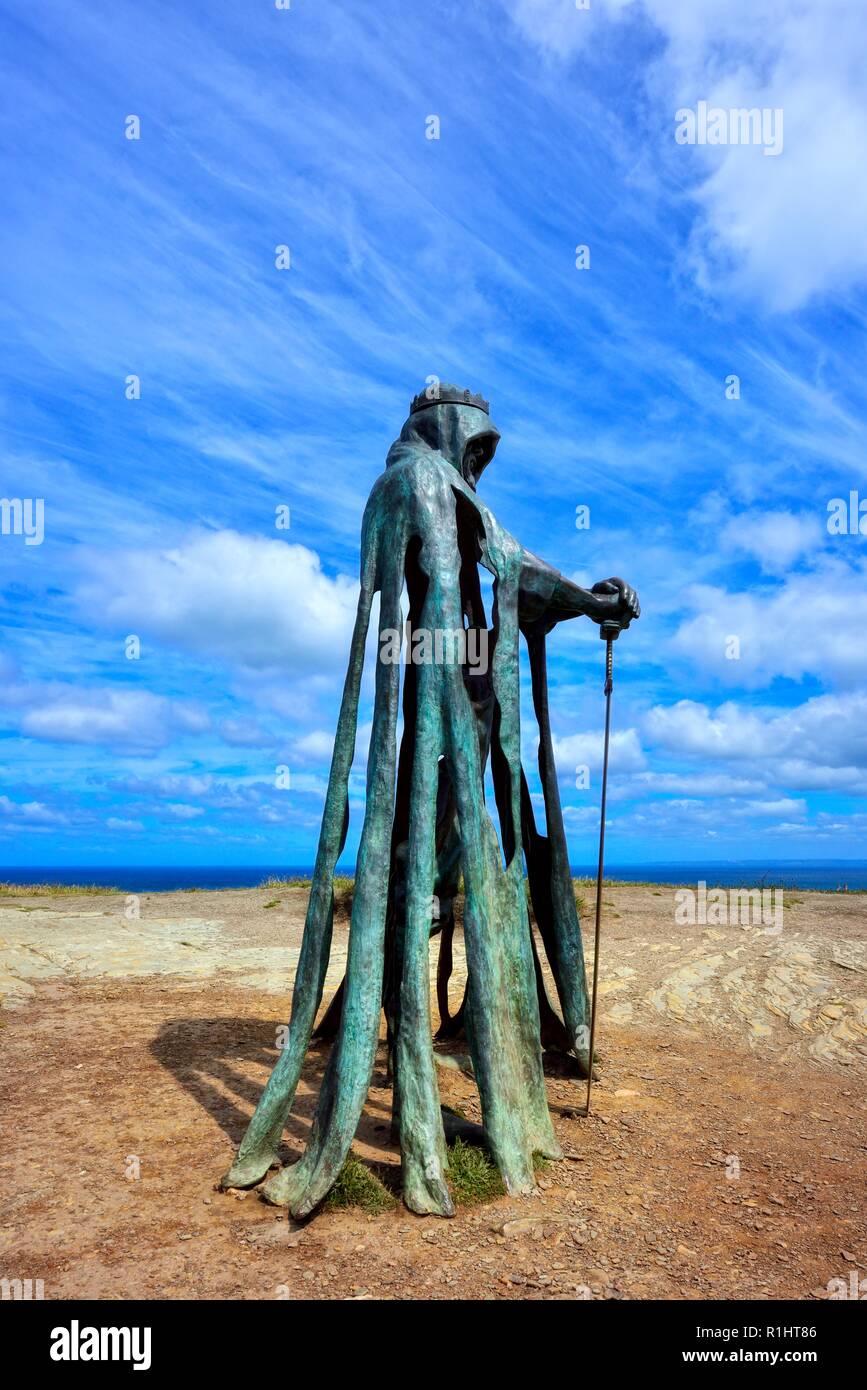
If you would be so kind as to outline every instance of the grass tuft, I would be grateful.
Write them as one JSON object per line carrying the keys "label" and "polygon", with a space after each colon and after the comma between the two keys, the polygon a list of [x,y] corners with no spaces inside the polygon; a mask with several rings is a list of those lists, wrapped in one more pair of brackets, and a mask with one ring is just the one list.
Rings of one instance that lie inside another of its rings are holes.
{"label": "grass tuft", "polygon": [[448,1182],[455,1205],[474,1205],[490,1201],[506,1194],[500,1173],[486,1149],[457,1139],[448,1149]]}
{"label": "grass tuft", "polygon": [[[335,876],[333,880],[334,910],[336,918],[348,918],[351,912],[354,890],[354,876]],[[312,880],[308,878],[285,878],[271,875],[258,885],[260,889],[277,890],[285,890],[295,888],[303,888],[310,889]]]}
{"label": "grass tuft", "polygon": [[118,887],[89,884],[65,884],[48,882],[29,884],[21,884],[2,882],[0,886],[0,896],[44,896],[55,897],[79,894],[116,894],[121,891]]}
{"label": "grass tuft", "polygon": [[333,880],[334,906],[335,916],[348,918],[351,914],[355,882],[353,877],[343,876],[335,876]]}
{"label": "grass tuft", "polygon": [[369,1215],[379,1215],[394,1208],[396,1201],[394,1196],[376,1175],[357,1155],[350,1151],[338,1176],[323,1204],[325,1208],[336,1209],[359,1208]]}
{"label": "grass tuft", "polygon": [[[449,1169],[447,1174],[449,1187],[456,1206],[470,1206],[488,1202],[505,1195],[505,1189],[501,1175],[488,1150],[475,1144],[466,1143],[458,1137],[448,1148]],[[533,1166],[536,1173],[543,1171],[549,1162],[542,1154],[533,1154]]]}

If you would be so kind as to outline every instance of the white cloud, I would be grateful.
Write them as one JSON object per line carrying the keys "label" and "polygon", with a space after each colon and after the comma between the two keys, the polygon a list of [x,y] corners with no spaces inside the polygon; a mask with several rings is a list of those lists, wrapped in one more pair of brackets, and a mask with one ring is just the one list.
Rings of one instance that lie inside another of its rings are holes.
{"label": "white cloud", "polygon": [[502,0],[514,21],[523,33],[545,53],[560,58],[568,58],[601,38],[605,28],[629,7],[631,0],[592,0],[588,9],[579,10],[574,0]]}
{"label": "white cloud", "polygon": [[175,734],[204,732],[209,724],[207,715],[197,707],[148,692],[128,689],[78,689],[57,693],[55,687],[24,713],[20,723],[21,734],[37,739],[80,744],[103,744],[114,747],[147,750],[166,745]]}
{"label": "white cloud", "polygon": [[317,730],[309,733],[296,740],[293,746],[293,756],[298,758],[302,761],[314,763],[329,762],[332,756],[334,743],[334,734],[323,730]]}
{"label": "white cloud", "polygon": [[183,803],[167,803],[164,808],[165,812],[175,818],[182,820],[187,820],[199,817],[204,814],[203,808]]}
{"label": "white cloud", "polygon": [[137,633],[145,649],[149,639],[167,642],[204,656],[213,656],[239,667],[291,669],[293,675],[344,666],[353,625],[358,592],[358,583],[341,574],[332,579],[322,571],[319,556],[305,546],[222,531],[192,535],[183,545],[162,551],[133,551],[90,558],[91,576],[78,592],[78,602],[92,617],[125,633]]}
{"label": "white cloud", "polygon": [[115,780],[110,785],[110,791],[126,796],[153,796],[164,798],[206,796],[219,785],[227,788],[230,784],[217,784],[212,774],[186,774],[168,773],[162,776],[146,779],[135,777],[126,777]]}
{"label": "white cloud", "polygon": [[[563,776],[573,776],[575,767],[601,768],[603,745],[602,734],[597,732],[578,733],[561,738],[553,737],[555,761]],[[611,734],[609,758],[612,771],[623,773],[639,770],[645,766],[645,759],[636,728],[625,729]]]}
{"label": "white cloud", "polygon": [[774,776],[790,785],[807,788],[806,769],[813,768],[812,786],[838,790],[841,778],[851,790],[857,783],[856,769],[867,770],[867,692],[819,695],[791,709],[757,710],[729,701],[712,710],[706,705],[686,699],[671,706],[657,706],[650,710],[644,724],[649,737],[661,748],[686,756],[714,760],[740,760],[761,766],[771,765]]}
{"label": "white cloud", "polygon": [[645,721],[646,729],[655,743],[668,750],[690,756],[700,755],[708,759],[733,758],[751,758],[765,752],[765,724],[758,714],[733,702],[721,705],[714,714],[708,706],[691,700],[681,700],[671,706],[657,706],[650,710]]}
{"label": "white cloud", "polygon": [[139,820],[114,817],[109,817],[106,822],[106,827],[110,830],[120,832],[138,832],[144,830],[144,824]]}
{"label": "white cloud", "polygon": [[272,743],[273,739],[266,733],[256,719],[243,718],[239,719],[225,719],[219,722],[218,729],[221,737],[231,745],[241,747],[261,747]]}
{"label": "white cloud", "polygon": [[[695,586],[687,595],[694,615],[684,621],[671,640],[671,649],[714,677],[747,688],[758,688],[781,675],[798,681],[808,675],[849,686],[867,677],[867,646],[862,635],[867,629],[867,565],[853,566],[829,558],[811,571],[791,574],[781,585],[754,585],[749,592],[733,593],[715,586]],[[726,654],[731,636],[739,640],[739,658],[730,660]]]}
{"label": "white cloud", "polygon": [[641,792],[683,794],[694,797],[749,796],[761,792],[766,784],[762,779],[754,777],[735,777],[723,772],[688,773],[660,772],[649,770],[637,774],[624,789],[623,795],[634,795]]}
{"label": "white cloud", "polygon": [[795,798],[777,797],[779,798],[764,800],[756,799],[745,802],[742,808],[745,814],[751,816],[768,816],[773,817],[782,815],[797,816],[806,816],[807,806],[805,800],[801,798]]}
{"label": "white cloud", "polygon": [[719,531],[719,546],[724,552],[739,551],[755,558],[764,572],[774,574],[785,573],[792,565],[803,557],[816,555],[829,538],[823,520],[816,512],[799,515],[786,511],[758,511],[752,510],[729,518]]}
{"label": "white cloud", "polygon": [[41,826],[64,825],[68,824],[68,817],[61,812],[52,809],[39,802],[17,803],[13,801],[6,795],[1,795],[0,800],[0,814],[31,826]]}
{"label": "white cloud", "polygon": [[[733,292],[749,295],[774,310],[795,310],[815,295],[844,290],[867,279],[867,183],[863,170],[863,152],[867,144],[867,88],[862,77],[867,63],[867,32],[862,4],[854,0],[822,0],[822,4],[775,0],[593,0],[589,12],[576,11],[573,0],[503,0],[522,33],[546,53],[565,60],[587,45],[610,45],[610,24],[615,21],[650,22],[665,40],[663,51],[648,70],[647,83],[652,105],[649,135],[679,186],[687,188],[699,212],[690,243],[691,267],[701,286],[722,297]],[[783,110],[783,150],[773,158],[753,146],[677,146],[674,140],[675,112],[703,100],[724,108],[765,107]]]}
{"label": "white cloud", "polygon": [[803,758],[787,758],[781,762],[775,770],[776,779],[781,785],[805,791],[835,791],[843,794],[862,795],[867,794],[867,766],[832,766],[817,762],[812,763]]}

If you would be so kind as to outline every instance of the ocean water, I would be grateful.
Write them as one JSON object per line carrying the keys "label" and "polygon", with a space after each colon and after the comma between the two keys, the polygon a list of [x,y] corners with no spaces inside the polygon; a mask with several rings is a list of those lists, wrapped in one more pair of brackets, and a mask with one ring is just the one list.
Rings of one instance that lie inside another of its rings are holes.
{"label": "ocean water", "polygon": [[[605,878],[625,882],[636,881],[693,886],[703,879],[710,886],[733,887],[763,886],[838,891],[867,891],[867,860],[848,861],[796,860],[784,861],[742,860],[735,861],[677,862],[605,866]],[[101,866],[0,868],[0,881],[16,884],[36,883],[91,884],[134,892],[255,887],[268,877],[310,878],[312,866]],[[577,876],[595,878],[596,865],[575,865],[572,872]],[[341,871],[351,875],[351,864]]]}

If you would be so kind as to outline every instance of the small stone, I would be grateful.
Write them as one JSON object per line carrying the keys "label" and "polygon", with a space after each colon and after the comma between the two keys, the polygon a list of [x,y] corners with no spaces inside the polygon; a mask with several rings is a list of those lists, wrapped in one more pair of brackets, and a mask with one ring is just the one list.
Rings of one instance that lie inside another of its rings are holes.
{"label": "small stone", "polygon": [[507,1237],[515,1237],[533,1232],[539,1223],[530,1218],[522,1218],[505,1222],[500,1229],[502,1236]]}

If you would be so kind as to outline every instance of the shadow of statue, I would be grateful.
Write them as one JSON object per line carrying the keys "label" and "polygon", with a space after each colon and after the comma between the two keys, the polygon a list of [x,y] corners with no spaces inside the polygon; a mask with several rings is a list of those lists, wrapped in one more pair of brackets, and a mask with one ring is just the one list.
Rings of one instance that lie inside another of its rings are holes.
{"label": "shadow of statue", "polygon": [[[263,1084],[278,1058],[277,1027],[273,1019],[223,1017],[209,1018],[172,1018],[165,1021],[149,1047],[153,1057],[171,1074],[222,1129],[233,1146],[237,1146],[247,1126]],[[297,1160],[309,1138],[310,1128],[331,1046],[323,1042],[310,1048],[306,1059],[299,1088],[285,1127],[283,1161]],[[372,1147],[392,1152],[390,1137],[391,1108],[379,1096],[370,1095],[359,1128],[359,1138]],[[373,1085],[386,1080],[383,1066],[373,1078]]]}

